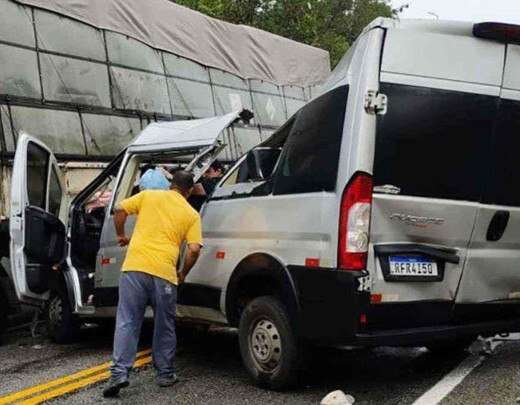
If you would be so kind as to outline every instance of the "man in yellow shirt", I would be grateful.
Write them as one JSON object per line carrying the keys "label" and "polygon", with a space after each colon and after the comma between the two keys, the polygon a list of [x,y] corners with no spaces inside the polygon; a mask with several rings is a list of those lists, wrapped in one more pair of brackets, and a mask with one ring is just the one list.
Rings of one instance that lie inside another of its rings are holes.
{"label": "man in yellow shirt", "polygon": [[[173,364],[176,347],[175,320],[175,310],[177,295],[177,285],[182,282],[198,258],[202,244],[201,221],[199,214],[186,202],[193,189],[193,176],[185,171],[179,171],[174,174],[171,189],[167,191],[161,190],[146,190],[121,202],[115,209],[114,220],[119,246],[129,245],[119,282],[119,297],[110,381],[102,392],[105,397],[113,397],[119,394],[120,389],[129,385],[128,374],[135,360],[140,331],[147,305],[152,305],[154,313],[153,360],[157,375],[156,381],[158,385],[163,387],[173,385],[177,380]],[[124,226],[128,215],[137,215],[137,220],[131,240],[126,236]],[[187,242],[187,253],[182,271],[176,271],[180,248],[183,242]]]}

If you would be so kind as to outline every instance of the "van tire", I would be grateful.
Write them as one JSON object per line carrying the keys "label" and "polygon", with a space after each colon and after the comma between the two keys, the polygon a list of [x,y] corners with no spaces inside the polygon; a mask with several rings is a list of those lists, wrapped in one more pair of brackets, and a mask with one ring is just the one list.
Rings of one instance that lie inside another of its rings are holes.
{"label": "van tire", "polygon": [[436,354],[451,353],[457,353],[462,352],[469,348],[473,342],[477,339],[477,336],[470,336],[466,337],[432,343],[426,346],[429,351]]}
{"label": "van tire", "polygon": [[73,342],[78,339],[80,330],[81,323],[76,315],[74,315],[68,299],[67,294],[62,291],[52,291],[51,296],[46,307],[46,317],[48,328],[48,333],[50,338],[57,343],[64,344]]}
{"label": "van tire", "polygon": [[[239,341],[241,354],[244,365],[255,383],[260,387],[275,390],[279,390],[293,386],[296,382],[299,375],[301,358],[296,337],[286,310],[280,300],[271,296],[263,296],[254,299],[248,304],[241,315],[239,326]],[[264,345],[253,345],[254,342],[260,343]]]}

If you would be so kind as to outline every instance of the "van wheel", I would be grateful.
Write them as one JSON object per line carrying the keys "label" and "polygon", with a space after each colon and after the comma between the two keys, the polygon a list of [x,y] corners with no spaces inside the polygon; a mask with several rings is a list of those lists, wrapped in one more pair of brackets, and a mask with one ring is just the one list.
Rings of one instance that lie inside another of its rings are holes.
{"label": "van wheel", "polygon": [[465,351],[472,343],[476,340],[477,336],[470,336],[462,338],[449,340],[432,343],[426,346],[430,352],[439,354],[446,353],[456,353]]}
{"label": "van wheel", "polygon": [[55,291],[51,293],[51,297],[48,303],[46,312],[48,327],[48,333],[52,340],[58,343],[70,343],[78,339],[81,324],[77,316],[74,315],[67,296],[63,291]]}
{"label": "van wheel", "polygon": [[239,340],[241,355],[245,366],[256,384],[261,387],[276,390],[289,387],[295,383],[298,376],[300,359],[297,341],[286,311],[282,303],[273,296],[264,296],[252,300],[246,307],[241,316],[239,327]]}

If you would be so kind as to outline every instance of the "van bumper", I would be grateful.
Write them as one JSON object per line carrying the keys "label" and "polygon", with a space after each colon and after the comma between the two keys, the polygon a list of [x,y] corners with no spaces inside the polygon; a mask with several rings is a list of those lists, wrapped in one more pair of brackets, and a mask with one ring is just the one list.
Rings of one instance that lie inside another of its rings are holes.
{"label": "van bumper", "polygon": [[520,332],[520,302],[507,304],[454,304],[448,301],[441,301],[395,304],[370,304],[370,292],[364,287],[368,284],[368,272],[354,272],[328,268],[319,268],[300,266],[288,266],[294,285],[298,302],[298,312],[295,324],[298,336],[303,339],[326,345],[393,346],[419,346],[439,341],[456,339],[478,335],[490,336],[501,333]]}
{"label": "van bumper", "polygon": [[335,269],[299,266],[288,266],[294,285],[298,302],[298,313],[296,321],[297,334],[300,338],[324,344],[335,344],[354,340],[358,333],[362,333],[370,300],[370,292],[364,287],[369,285],[368,280],[368,273],[364,271],[354,272]]}

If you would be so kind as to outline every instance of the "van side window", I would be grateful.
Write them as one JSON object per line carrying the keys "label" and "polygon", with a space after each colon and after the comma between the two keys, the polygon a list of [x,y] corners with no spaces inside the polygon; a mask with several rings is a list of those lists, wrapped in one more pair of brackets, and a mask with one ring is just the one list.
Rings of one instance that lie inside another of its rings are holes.
{"label": "van side window", "polygon": [[49,159],[49,153],[39,146],[32,142],[27,145],[27,189],[29,205],[46,209],[46,200],[47,178]]}
{"label": "van side window", "polygon": [[335,191],[340,151],[348,94],[348,86],[342,86],[331,91],[310,102],[295,114],[294,121],[282,151],[279,164],[275,175],[274,194],[285,194],[304,193],[324,191]]}
{"label": "van side window", "polygon": [[502,99],[501,103],[499,115],[493,139],[492,152],[488,158],[492,169],[490,172],[490,178],[487,182],[487,188],[484,199],[486,203],[509,206],[520,206],[520,187],[519,183],[520,175],[520,160],[517,153],[520,149],[520,101]]}
{"label": "van side window", "polygon": [[271,176],[280,154],[280,148],[259,147],[248,152],[247,156],[228,176],[221,186],[222,187],[230,186],[242,183],[259,182],[259,181],[268,180]]}
{"label": "van side window", "polygon": [[497,97],[396,84],[381,83],[380,91],[388,96],[388,110],[386,115],[378,116],[374,168],[374,186],[392,185],[399,188],[401,195],[471,201],[481,201],[489,159],[487,153],[497,112]]}

